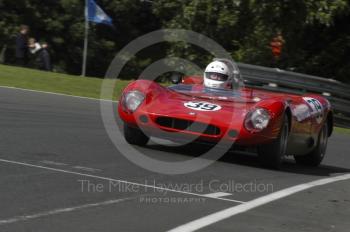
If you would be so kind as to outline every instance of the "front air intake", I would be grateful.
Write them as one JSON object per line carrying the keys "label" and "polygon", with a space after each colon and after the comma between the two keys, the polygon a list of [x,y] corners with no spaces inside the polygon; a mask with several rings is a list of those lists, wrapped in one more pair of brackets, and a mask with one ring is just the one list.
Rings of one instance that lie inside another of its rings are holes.
{"label": "front air intake", "polygon": [[163,127],[179,130],[183,131],[187,131],[208,135],[219,135],[221,130],[217,127],[213,125],[197,122],[189,120],[175,118],[169,117],[158,117],[155,122],[160,126]]}

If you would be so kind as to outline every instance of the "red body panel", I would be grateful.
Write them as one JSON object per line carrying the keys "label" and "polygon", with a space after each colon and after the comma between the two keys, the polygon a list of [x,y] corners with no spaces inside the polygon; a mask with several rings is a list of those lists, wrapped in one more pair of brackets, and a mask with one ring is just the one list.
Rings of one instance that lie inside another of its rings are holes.
{"label": "red body panel", "polygon": [[[203,84],[197,84],[191,85],[191,92],[174,91],[174,89],[163,87],[153,82],[145,80],[139,80],[132,83],[124,89],[124,94],[132,90],[137,90],[145,94],[146,98],[136,111],[132,113],[127,111],[123,105],[123,95],[119,102],[118,109],[119,114],[122,120],[129,125],[139,127],[151,135],[172,138],[179,137],[183,139],[189,139],[198,137],[202,140],[216,142],[222,140],[244,146],[252,146],[270,142],[278,136],[284,114],[288,111],[291,115],[290,122],[291,125],[289,147],[290,152],[299,153],[307,152],[311,148],[310,143],[310,139],[317,139],[318,134],[330,110],[330,104],[323,96],[311,95],[300,96],[296,95],[272,92],[248,88],[243,88],[239,90],[239,97],[219,97],[206,94],[203,90]],[[186,130],[182,130],[160,125],[159,121],[159,117],[170,117],[176,119],[192,121],[200,123],[207,124],[219,129],[215,133],[209,134]],[[268,127],[260,132],[251,132],[246,129],[244,125],[246,117],[250,110],[258,107],[266,109],[271,113],[271,119]],[[185,102],[202,101],[221,106],[221,109],[217,111],[198,111],[185,107]],[[322,112],[313,112],[312,106],[307,102],[308,98],[315,99],[322,105]],[[190,79],[185,79],[185,83],[198,83],[201,78],[195,77]],[[297,145],[299,149],[294,149]]]}

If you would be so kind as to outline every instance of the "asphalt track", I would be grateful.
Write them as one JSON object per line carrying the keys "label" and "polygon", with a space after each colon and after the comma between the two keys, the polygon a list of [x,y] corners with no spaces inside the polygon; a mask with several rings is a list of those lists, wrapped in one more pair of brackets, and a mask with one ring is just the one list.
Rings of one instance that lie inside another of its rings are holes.
{"label": "asphalt track", "polygon": [[[204,231],[350,231],[350,181],[346,175],[350,172],[349,135],[335,134],[330,138],[327,155],[322,166],[315,168],[307,168],[287,161],[279,171],[260,168],[256,156],[241,154],[229,154],[212,165],[198,172],[182,175],[164,175],[147,171],[130,162],[115,148],[105,131],[100,114],[99,101],[95,100],[0,87],[0,231],[9,232],[31,231],[35,232],[46,231],[165,231],[178,228],[174,231],[185,231],[189,228],[199,228]],[[146,154],[155,158],[170,161],[188,159],[205,149],[201,146],[178,148],[170,148],[151,144],[144,148],[137,148]],[[306,189],[293,193],[288,190],[283,198],[272,200],[273,194],[281,196],[278,191],[302,184],[327,179],[331,180],[318,186],[307,185]],[[227,212],[237,211],[235,206],[246,206],[263,196],[267,196],[267,203],[231,216]],[[200,224],[202,218],[207,216],[212,221],[207,225]],[[345,177],[338,181],[336,177]]]}

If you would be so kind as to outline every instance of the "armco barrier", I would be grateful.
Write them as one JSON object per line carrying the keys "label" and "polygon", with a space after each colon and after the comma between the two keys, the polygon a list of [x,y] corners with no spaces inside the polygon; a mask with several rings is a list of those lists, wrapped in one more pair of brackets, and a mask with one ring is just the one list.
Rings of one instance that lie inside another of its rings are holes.
{"label": "armco barrier", "polygon": [[239,67],[246,85],[253,85],[259,88],[270,90],[280,91],[288,93],[294,93],[298,94],[309,93],[316,93],[325,96],[331,103],[335,113],[335,123],[337,126],[350,128],[350,85],[331,79],[323,78],[315,76],[297,73],[283,70],[239,63]]}

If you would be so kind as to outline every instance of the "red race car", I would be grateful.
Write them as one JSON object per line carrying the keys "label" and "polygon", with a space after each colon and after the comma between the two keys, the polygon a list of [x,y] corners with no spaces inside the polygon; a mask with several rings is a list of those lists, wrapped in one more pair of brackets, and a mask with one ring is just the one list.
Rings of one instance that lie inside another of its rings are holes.
{"label": "red race car", "polygon": [[320,164],[326,152],[328,137],[332,134],[333,126],[333,114],[329,101],[321,96],[313,94],[298,95],[281,93],[252,88],[244,87],[237,65],[231,61],[223,59],[217,59],[208,65],[202,77],[186,77],[182,79],[182,83],[168,87],[161,86],[155,82],[147,80],[137,80],[128,85],[124,90],[118,105],[118,112],[124,123],[124,137],[128,143],[136,145],[146,145],[149,140],[150,136],[165,138],[175,141],[201,141],[214,143],[234,144],[234,147],[256,147],[261,163],[269,167],[278,168],[286,155],[293,155],[297,163],[312,166],[316,166]]}

